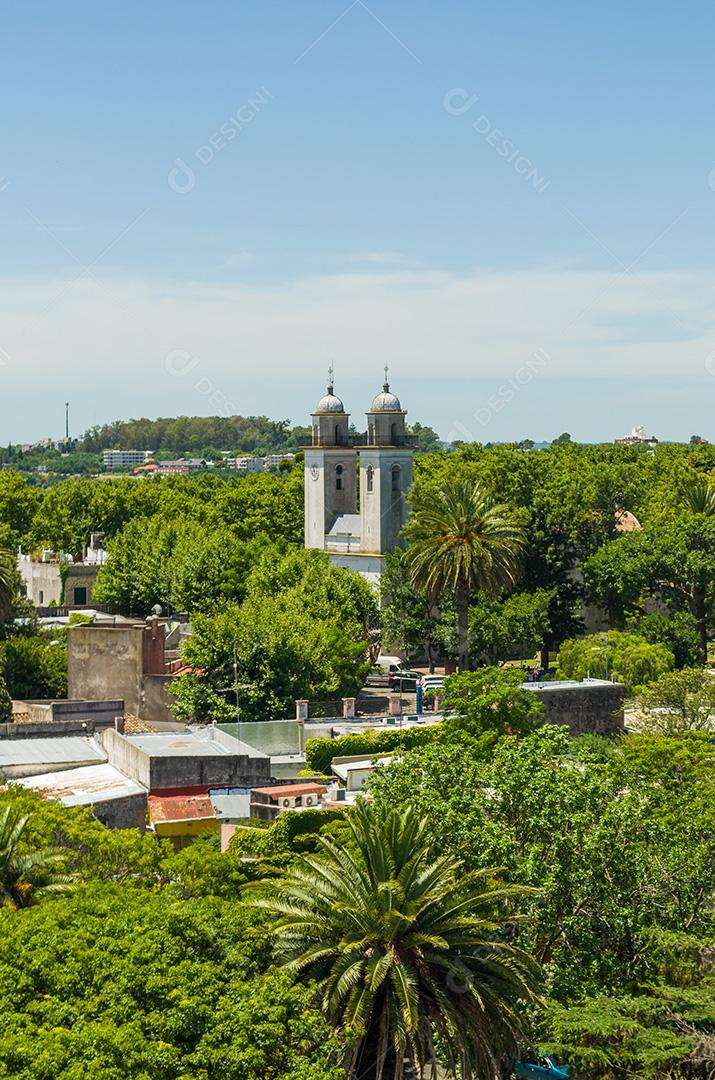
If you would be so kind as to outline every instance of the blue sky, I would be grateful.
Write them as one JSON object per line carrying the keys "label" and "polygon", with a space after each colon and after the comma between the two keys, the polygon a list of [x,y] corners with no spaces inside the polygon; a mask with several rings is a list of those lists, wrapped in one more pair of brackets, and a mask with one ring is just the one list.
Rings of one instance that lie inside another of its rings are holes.
{"label": "blue sky", "polygon": [[308,3],[32,3],[0,13],[0,441],[62,433],[64,399],[70,399],[73,432],[114,418],[238,411],[304,420],[322,389],[331,359],[348,409],[359,415],[381,381],[384,363],[409,414],[443,433],[486,440],[551,437],[566,429],[581,439],[611,439],[638,422],[663,437],[715,436],[711,406],[715,382],[713,231],[715,200],[712,45],[715,9],[701,1],[681,10],[661,3],[439,5],[421,0],[312,0]]}

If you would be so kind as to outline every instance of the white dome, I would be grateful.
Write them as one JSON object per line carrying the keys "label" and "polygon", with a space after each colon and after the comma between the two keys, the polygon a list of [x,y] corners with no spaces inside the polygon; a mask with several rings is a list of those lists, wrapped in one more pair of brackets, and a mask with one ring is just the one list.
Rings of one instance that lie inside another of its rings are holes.
{"label": "white dome", "polygon": [[330,386],[326,395],[320,399],[316,407],[314,414],[341,413],[345,413],[343,402],[332,392],[333,388]]}
{"label": "white dome", "polygon": [[388,383],[383,384],[383,391],[374,398],[370,411],[371,413],[382,412],[402,412],[401,404],[397,396],[390,392]]}

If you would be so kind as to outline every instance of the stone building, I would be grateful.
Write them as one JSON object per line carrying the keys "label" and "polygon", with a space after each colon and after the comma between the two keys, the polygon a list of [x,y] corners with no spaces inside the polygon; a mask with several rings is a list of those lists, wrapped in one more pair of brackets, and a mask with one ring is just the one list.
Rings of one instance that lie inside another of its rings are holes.
{"label": "stone building", "polygon": [[378,583],[385,566],[384,556],[398,546],[400,531],[409,514],[405,495],[412,484],[414,438],[406,432],[406,412],[386,380],[380,393],[375,397],[367,414],[367,431],[359,435],[350,433],[350,417],[334,390],[332,372],[326,395],[320,399],[312,416],[312,442],[304,452],[305,520],[305,547],[325,550],[334,564],[356,570],[372,583]]}
{"label": "stone building", "polygon": [[545,722],[568,726],[570,735],[577,736],[585,734],[602,735],[617,735],[624,731],[624,707],[625,689],[623,685],[605,680],[587,679],[580,682],[569,680],[523,684],[524,688],[538,695],[545,705]]}

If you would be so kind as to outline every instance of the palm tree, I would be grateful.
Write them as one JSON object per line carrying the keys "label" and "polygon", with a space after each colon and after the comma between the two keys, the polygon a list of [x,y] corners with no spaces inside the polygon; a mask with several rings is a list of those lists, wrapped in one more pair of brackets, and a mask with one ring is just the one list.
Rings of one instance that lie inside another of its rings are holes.
{"label": "palm tree", "polygon": [[9,549],[0,548],[0,622],[6,622],[11,614],[16,592],[16,557]]}
{"label": "palm tree", "polygon": [[514,585],[525,540],[525,526],[513,509],[504,504],[495,504],[478,483],[463,479],[446,482],[441,489],[421,492],[412,498],[412,514],[402,533],[409,544],[407,555],[412,586],[419,591],[424,591],[433,602],[446,593],[454,596],[458,619],[459,637],[459,667],[463,671],[468,669],[468,612],[470,597],[476,590],[494,594]]}
{"label": "palm tree", "polygon": [[288,969],[314,977],[319,984],[324,1012],[337,1033],[357,1036],[344,1061],[350,1076],[374,1080],[402,1080],[406,1066],[437,1076],[437,1046],[453,1075],[466,1079],[498,1076],[500,1066],[513,1054],[524,1028],[523,1004],[536,999],[537,970],[531,959],[504,939],[504,918],[497,913],[529,891],[495,882],[493,870],[468,871],[455,856],[439,854],[427,840],[427,821],[407,811],[377,808],[362,798],[348,814],[349,837],[344,843],[320,836],[318,852],[293,863],[280,877],[246,886],[249,902],[270,912],[277,954]]}
{"label": "palm tree", "polygon": [[686,479],[683,495],[684,504],[692,514],[701,514],[711,517],[715,515],[715,489],[704,476],[700,475]]}
{"label": "palm tree", "polygon": [[15,909],[29,907],[47,895],[70,892],[73,887],[63,870],[64,855],[49,849],[34,851],[25,851],[23,841],[32,815],[21,816],[19,812],[8,806],[0,814],[0,905]]}

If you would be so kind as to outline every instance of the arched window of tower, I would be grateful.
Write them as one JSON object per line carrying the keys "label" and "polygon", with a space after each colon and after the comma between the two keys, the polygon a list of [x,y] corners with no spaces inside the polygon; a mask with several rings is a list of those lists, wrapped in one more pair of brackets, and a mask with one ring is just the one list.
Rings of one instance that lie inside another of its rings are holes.
{"label": "arched window of tower", "polygon": [[373,493],[374,475],[374,470],[372,465],[368,465],[366,472],[367,493]]}
{"label": "arched window of tower", "polygon": [[391,485],[393,493],[399,493],[401,489],[401,470],[399,465],[396,464],[391,467]]}
{"label": "arched window of tower", "polygon": [[343,489],[343,466],[339,464],[335,468],[335,486],[338,491]]}

